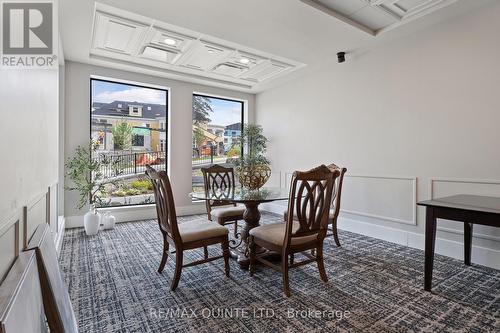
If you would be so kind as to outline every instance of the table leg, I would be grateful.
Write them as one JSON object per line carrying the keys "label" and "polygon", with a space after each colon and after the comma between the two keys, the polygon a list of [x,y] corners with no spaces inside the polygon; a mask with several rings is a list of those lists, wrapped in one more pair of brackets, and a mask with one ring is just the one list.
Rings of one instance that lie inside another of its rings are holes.
{"label": "table leg", "polygon": [[426,207],[426,218],[425,241],[425,256],[424,279],[424,289],[427,291],[431,291],[432,281],[433,262],[434,256],[435,247],[436,229],[436,219],[434,213],[434,209],[431,207]]}
{"label": "table leg", "polygon": [[241,268],[248,269],[249,265],[248,248],[248,239],[249,231],[254,228],[260,225],[259,223],[261,215],[258,207],[260,203],[254,202],[249,202],[245,204],[246,209],[243,215],[244,221],[245,222],[241,231],[242,243],[238,249],[232,251],[232,256],[236,258]]}
{"label": "table leg", "polygon": [[471,265],[471,252],[472,244],[473,224],[471,223],[465,222],[464,225],[464,261],[465,265]]}

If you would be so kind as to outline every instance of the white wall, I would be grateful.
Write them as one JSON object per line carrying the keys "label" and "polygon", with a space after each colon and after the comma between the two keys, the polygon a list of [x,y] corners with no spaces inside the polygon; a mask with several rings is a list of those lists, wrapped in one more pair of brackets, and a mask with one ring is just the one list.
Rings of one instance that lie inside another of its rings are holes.
{"label": "white wall", "polygon": [[[21,248],[26,245],[24,234],[29,238],[38,224],[50,221],[52,231],[57,232],[57,214],[58,144],[58,70],[34,69],[6,70],[0,68],[0,132],[2,136],[0,143],[0,187],[0,281]],[[50,211],[50,218],[48,218],[48,207]],[[22,207],[27,207],[25,212]]]}
{"label": "white wall", "polygon": [[[72,155],[77,145],[85,145],[89,139],[89,128],[90,124],[89,103],[90,99],[89,80],[92,75],[156,85],[170,88],[171,101],[169,139],[171,161],[170,174],[178,214],[185,214],[205,211],[204,203],[192,203],[188,195],[191,191],[192,125],[192,94],[195,92],[246,100],[248,101],[248,120],[253,122],[254,114],[254,95],[173,80],[89,65],[73,62],[66,62],[65,91],[66,96],[65,143],[65,159]],[[82,225],[84,212],[76,210],[77,193],[65,191],[65,207],[66,225],[70,227]],[[119,220],[131,220],[156,216],[155,208],[150,206],[141,208],[134,207],[121,209],[121,212],[115,212]]]}
{"label": "white wall", "polygon": [[[343,206],[344,212],[339,223],[342,228],[423,249],[424,210],[420,207],[414,215],[415,201],[430,198],[431,181],[433,185],[434,197],[460,193],[474,193],[500,196],[500,44],[497,39],[500,28],[500,2],[496,4],[426,29],[366,52],[361,52],[354,58],[339,66],[334,59],[312,74],[256,96],[256,122],[262,125],[270,141],[269,155],[272,161],[273,175],[272,184],[286,186],[291,170],[309,168],[318,164],[333,162],[347,167],[350,177],[346,178]],[[500,228],[475,226],[473,261],[500,269]],[[459,258],[463,256],[461,228],[462,224],[439,222],[437,252]],[[276,204],[267,207],[274,210],[281,209]]]}

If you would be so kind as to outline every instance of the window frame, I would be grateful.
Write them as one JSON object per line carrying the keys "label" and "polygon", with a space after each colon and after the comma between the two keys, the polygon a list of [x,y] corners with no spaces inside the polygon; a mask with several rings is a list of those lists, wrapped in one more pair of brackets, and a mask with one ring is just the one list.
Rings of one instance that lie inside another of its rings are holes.
{"label": "window frame", "polygon": [[[90,75],[89,82],[89,142],[92,138],[92,114],[93,94],[92,85],[93,81],[98,81],[102,82],[126,85],[134,87],[150,89],[160,90],[165,92],[165,121],[163,130],[165,131],[165,156],[166,158],[164,171],[170,176],[170,171],[171,169],[170,164],[171,160],[170,155],[170,146],[171,142],[170,137],[170,123],[169,119],[171,118],[171,89],[168,87],[152,84],[130,81],[117,78],[111,78],[94,75]],[[138,207],[154,206],[155,204],[144,203],[140,204],[126,204],[114,206],[99,207],[98,209],[108,209]],[[121,103],[118,107],[122,107]]]}
{"label": "window frame", "polygon": [[240,103],[241,105],[241,127],[240,132],[244,132],[243,131],[245,120],[245,113],[246,105],[248,101],[234,98],[234,99],[227,97],[223,97],[215,95],[206,94],[197,92],[193,92],[192,97],[194,98],[195,96],[208,98],[213,99],[225,100],[226,101]]}
{"label": "window frame", "polygon": [[[241,103],[241,119],[240,123],[241,123],[240,133],[242,133],[244,128],[245,123],[245,119],[247,119],[248,100],[234,98],[221,96],[198,92],[192,92],[192,102],[195,96],[208,98],[213,99],[217,99],[232,102]],[[202,200],[192,199],[192,204],[199,204],[205,202]],[[194,137],[192,137],[192,143],[193,149],[195,144],[194,141]],[[243,146],[240,153],[243,158],[244,151],[243,153]],[[222,134],[224,138],[225,135],[225,128]],[[238,136],[231,136],[232,139]],[[228,130],[228,132],[232,132],[234,130]],[[193,184],[191,179],[191,189]],[[193,108],[193,103],[192,106]]]}

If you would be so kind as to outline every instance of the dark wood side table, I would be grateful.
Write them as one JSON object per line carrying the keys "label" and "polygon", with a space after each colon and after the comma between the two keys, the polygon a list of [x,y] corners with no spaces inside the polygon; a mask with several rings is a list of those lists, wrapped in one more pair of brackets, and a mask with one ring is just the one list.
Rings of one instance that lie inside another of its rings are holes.
{"label": "dark wood side table", "polygon": [[432,275],[435,245],[437,218],[452,220],[464,223],[464,261],[465,265],[471,265],[471,250],[472,244],[473,224],[478,224],[497,227],[500,227],[500,198],[483,196],[461,194],[447,197],[418,202],[417,204],[426,207],[425,249],[425,268],[424,289],[430,292],[432,284]]}

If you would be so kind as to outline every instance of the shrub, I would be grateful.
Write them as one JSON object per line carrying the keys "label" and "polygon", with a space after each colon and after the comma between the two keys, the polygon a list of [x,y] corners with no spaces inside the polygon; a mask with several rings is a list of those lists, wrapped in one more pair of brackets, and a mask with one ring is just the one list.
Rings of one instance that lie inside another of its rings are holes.
{"label": "shrub", "polygon": [[129,189],[125,191],[126,193],[126,195],[133,196],[131,195],[136,195],[140,194],[140,190],[134,189],[136,188],[133,188]]}
{"label": "shrub", "polygon": [[142,191],[143,190],[152,190],[152,183],[148,180],[144,179],[141,179],[131,182],[131,187],[136,190]]}
{"label": "shrub", "polygon": [[241,153],[240,147],[238,146],[234,146],[228,151],[227,156],[231,158],[232,157],[239,157]]}
{"label": "shrub", "polygon": [[127,194],[124,190],[120,189],[121,190],[118,190],[113,193],[115,196],[122,197],[126,196]]}

